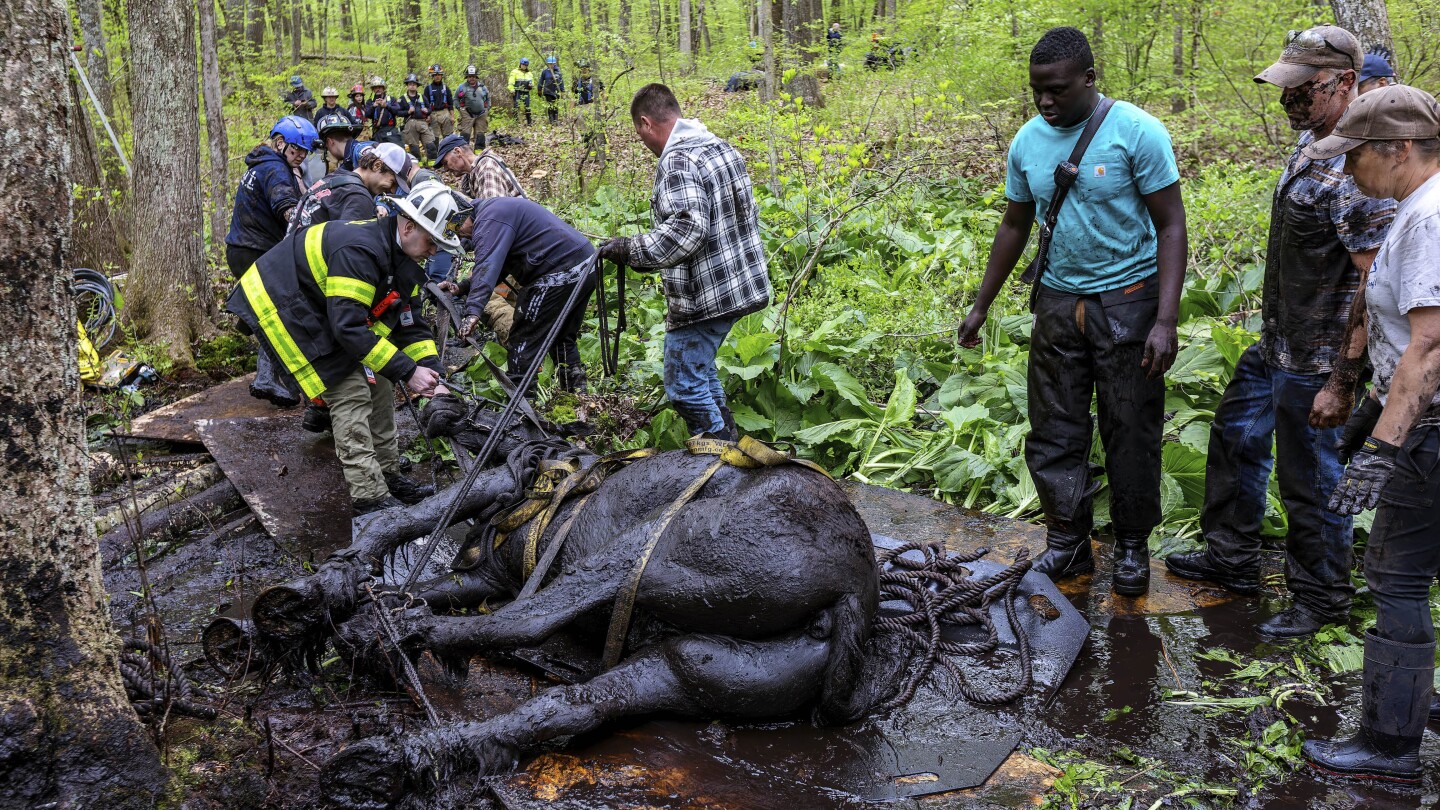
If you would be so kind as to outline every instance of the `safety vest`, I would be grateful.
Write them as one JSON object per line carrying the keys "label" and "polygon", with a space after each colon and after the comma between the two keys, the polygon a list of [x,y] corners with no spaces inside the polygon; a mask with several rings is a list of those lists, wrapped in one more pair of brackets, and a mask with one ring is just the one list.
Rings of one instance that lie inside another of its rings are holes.
{"label": "safety vest", "polygon": [[317,397],[362,365],[396,382],[407,379],[419,363],[439,371],[438,353],[427,326],[420,317],[423,271],[396,244],[396,219],[323,223],[299,229],[245,271],[225,307],[265,340],[308,398]]}

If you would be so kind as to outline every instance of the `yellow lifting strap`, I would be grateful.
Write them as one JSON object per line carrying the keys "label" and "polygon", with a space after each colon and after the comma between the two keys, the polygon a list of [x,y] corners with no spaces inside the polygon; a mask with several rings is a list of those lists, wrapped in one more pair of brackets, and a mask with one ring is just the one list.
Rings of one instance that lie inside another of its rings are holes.
{"label": "yellow lifting strap", "polygon": [[829,478],[828,472],[814,462],[793,457],[749,436],[742,436],[738,443],[724,440],[693,437],[686,442],[686,449],[694,455],[714,455],[719,457],[672,502],[652,525],[641,550],[618,592],[607,634],[601,668],[607,671],[618,663],[623,650],[643,573],[661,537],[678,513],[693,499],[720,468],[727,465],[747,469],[795,464],[814,470]]}
{"label": "yellow lifting strap", "polygon": [[750,436],[742,436],[738,442],[698,437],[687,440],[685,448],[695,455],[717,455],[729,465],[749,469],[794,464],[816,471],[827,477],[831,477],[824,468],[812,461],[801,459],[780,451]]}
{"label": "yellow lifting strap", "polygon": [[535,550],[539,539],[564,501],[572,496],[593,491],[611,472],[636,460],[657,454],[659,449],[646,448],[612,453],[595,459],[583,468],[577,459],[551,460],[542,461],[535,479],[526,491],[527,500],[493,521],[497,532],[493,547],[498,548],[508,538],[508,534],[544,512],[544,518],[531,528],[527,545],[525,574],[527,578],[535,564]]}

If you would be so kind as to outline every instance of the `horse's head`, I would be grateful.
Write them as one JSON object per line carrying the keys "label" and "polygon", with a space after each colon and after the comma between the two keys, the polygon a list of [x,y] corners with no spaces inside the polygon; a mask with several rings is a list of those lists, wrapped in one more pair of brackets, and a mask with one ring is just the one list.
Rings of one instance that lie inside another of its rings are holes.
{"label": "horse's head", "polygon": [[[421,414],[421,420],[425,435],[429,438],[449,437],[472,454],[476,453],[499,423],[500,411],[482,406],[473,406],[452,395],[441,395],[431,399]],[[517,415],[504,430],[493,458],[504,458],[514,449],[528,442],[544,438],[542,432]]]}

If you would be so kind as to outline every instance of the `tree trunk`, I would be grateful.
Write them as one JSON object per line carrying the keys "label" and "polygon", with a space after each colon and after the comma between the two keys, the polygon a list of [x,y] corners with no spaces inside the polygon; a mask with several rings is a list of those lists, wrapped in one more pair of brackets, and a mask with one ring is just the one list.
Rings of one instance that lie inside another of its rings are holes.
{"label": "tree trunk", "polygon": [[[340,21],[340,27],[344,35],[351,37],[358,40],[353,27],[352,20],[351,4],[349,0],[343,0],[339,3]],[[470,4],[468,0],[466,1],[467,11]]]}
{"label": "tree trunk", "polygon": [[688,74],[694,67],[694,51],[692,37],[692,27],[691,0],[679,0],[678,19],[678,44],[681,61],[681,68],[683,72]]}
{"label": "tree trunk", "polygon": [[76,4],[76,14],[80,24],[83,43],[85,68],[91,85],[107,115],[113,114],[113,94],[108,69],[107,45],[103,27],[103,8],[101,0],[79,0]]}
{"label": "tree trunk", "polygon": [[1172,73],[1175,84],[1175,88],[1172,97],[1171,109],[1173,113],[1179,113],[1185,111],[1187,107],[1187,93],[1185,83],[1185,47],[1183,19],[1181,10],[1177,8],[1174,12],[1174,17],[1172,51]]}
{"label": "tree trunk", "polygon": [[1385,0],[1331,0],[1331,6],[1339,26],[1351,32],[1360,40],[1363,50],[1379,45],[1393,53],[1393,47],[1387,9]]}
{"label": "tree trunk", "polygon": [[696,23],[702,50],[706,53],[711,53],[713,47],[706,19],[706,0],[698,0],[697,4]]}
{"label": "tree trunk", "polygon": [[266,23],[265,6],[267,0],[245,0],[245,35],[247,43],[256,51],[264,45],[264,39]]}
{"label": "tree trunk", "polygon": [[[0,169],[0,216],[7,225],[0,235],[0,295],[13,302],[0,343],[8,362],[0,366],[0,423],[6,472],[0,479],[0,498],[11,506],[0,513],[0,646],[0,807],[150,808],[158,802],[168,776],[124,692],[117,662],[117,641],[107,613],[96,543],[90,522],[83,408],[79,402],[74,303],[67,292],[69,236],[72,221],[67,130],[82,123],[68,115],[67,52],[70,46],[69,15],[64,0],[9,0],[0,45],[0,74],[9,88],[26,88],[25,103],[0,107],[0,128],[22,143],[61,145],[58,149],[15,150]],[[46,368],[44,383],[35,375]]]}
{"label": "tree trunk", "polygon": [[1093,53],[1095,57],[1095,68],[1097,79],[1103,79],[1104,75],[1105,60],[1102,55],[1104,39],[1104,21],[1103,14],[1097,11],[1092,17],[1092,33],[1090,39]]}
{"label": "tree trunk", "polygon": [[773,0],[759,0],[759,8],[757,14],[763,48],[763,68],[765,75],[762,85],[763,90],[762,99],[768,101],[775,97],[776,82],[776,61],[773,42],[774,16]]}
{"label": "tree trunk", "polygon": [[291,44],[291,62],[298,70],[301,60],[303,37],[302,12],[301,0],[291,0],[291,22],[290,26]]}
{"label": "tree trunk", "polygon": [[[419,50],[421,8],[418,0],[404,0],[402,8],[404,17],[403,26],[401,34],[404,42],[406,65],[409,70],[418,70],[420,61]],[[400,89],[395,95],[402,95],[405,91],[403,83],[400,83]],[[398,78],[403,80],[403,75]]]}
{"label": "tree trunk", "polygon": [[192,343],[207,331],[215,307],[203,253],[202,203],[200,196],[198,111],[190,95],[175,92],[173,73],[175,65],[192,65],[196,62],[193,6],[183,0],[130,0],[128,7],[133,66],[135,132],[147,133],[145,148],[136,150],[132,191],[135,219],[135,244],[126,298],[126,317],[141,339],[159,342],[178,368],[193,368]]}
{"label": "tree trunk", "polygon": [[201,50],[202,48],[202,85],[210,163],[210,241],[217,263],[223,261],[224,241],[229,215],[228,192],[228,140],[224,118],[223,97],[216,46],[215,0],[198,0]]}

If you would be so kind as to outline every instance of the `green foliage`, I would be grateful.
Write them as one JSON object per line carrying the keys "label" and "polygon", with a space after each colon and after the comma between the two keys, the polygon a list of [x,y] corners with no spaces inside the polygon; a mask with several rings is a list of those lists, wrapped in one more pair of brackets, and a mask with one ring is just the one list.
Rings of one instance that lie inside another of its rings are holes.
{"label": "green foliage", "polygon": [[[830,165],[818,185],[783,184],[778,195],[762,184],[756,188],[772,279],[785,305],[740,320],[716,359],[737,421],[745,431],[765,440],[786,443],[840,475],[926,494],[967,507],[1028,519],[1038,515],[1038,501],[1021,453],[1027,428],[1026,363],[1030,324],[1025,291],[1017,283],[996,303],[977,350],[958,348],[952,331],[977,285],[1004,198],[990,182],[900,178],[899,183],[862,170],[839,183],[840,166]],[[1181,548],[1198,533],[1209,422],[1242,351],[1256,338],[1245,326],[1258,302],[1273,171],[1215,164],[1187,181],[1187,203],[1203,215],[1192,218],[1190,269],[1182,302],[1179,357],[1168,378],[1166,440],[1162,457],[1162,495],[1166,524],[1155,540],[1167,550]],[[606,383],[647,403],[662,397],[663,302],[653,276],[630,271],[629,331],[621,340],[622,376]],[[645,226],[641,206],[603,188],[576,215],[586,229],[625,233]],[[628,443],[677,447],[685,438],[683,424],[666,408]],[[801,165],[814,158],[804,145],[779,155]],[[598,368],[598,340],[581,340],[587,363]],[[1266,524],[1267,531],[1282,531],[1284,524],[1277,500]],[[1108,521],[1108,493],[1102,488],[1096,508],[1099,522]],[[1093,461],[1104,462],[1097,440]]]}

